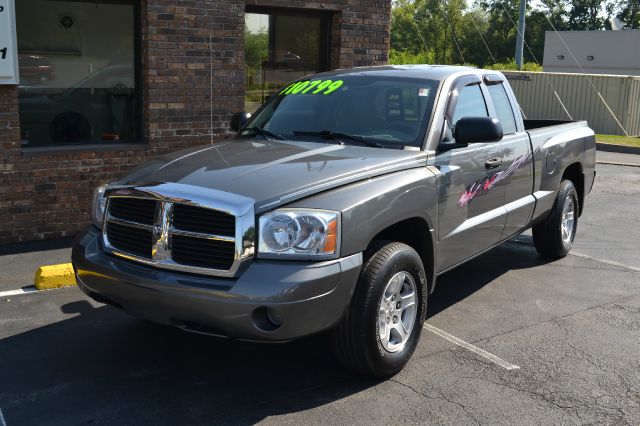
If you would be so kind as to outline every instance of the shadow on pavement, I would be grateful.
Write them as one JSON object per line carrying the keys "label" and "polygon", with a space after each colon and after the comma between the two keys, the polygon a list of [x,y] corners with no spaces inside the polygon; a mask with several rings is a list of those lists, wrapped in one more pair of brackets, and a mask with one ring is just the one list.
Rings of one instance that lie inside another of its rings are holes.
{"label": "shadow on pavement", "polygon": [[61,307],[63,312],[78,316],[0,340],[0,406],[8,424],[77,424],[100,423],[128,424],[134,419],[136,424],[254,423],[266,417],[303,410],[330,403],[375,385],[377,381],[358,377],[340,369],[329,352],[326,337],[318,336],[291,343],[270,345],[238,342],[187,333],[173,328],[144,323],[107,306],[95,307],[85,300],[66,304]]}
{"label": "shadow on pavement", "polygon": [[[144,323],[107,306],[95,307],[84,299],[61,306],[62,312],[76,316],[0,340],[0,405],[8,424],[48,424],[129,423],[134,420],[135,424],[254,423],[268,417],[309,409],[331,403],[376,385],[379,381],[355,376],[339,368],[330,353],[326,336],[317,336],[286,344],[259,344],[238,342],[186,333],[169,327]],[[526,240],[522,243],[510,243],[508,247],[500,247],[441,277],[436,291],[431,300],[430,315],[434,315],[472,294],[508,270],[534,267],[544,263]]]}
{"label": "shadow on pavement", "polygon": [[429,306],[427,316],[432,317],[451,306],[468,297],[508,271],[538,267],[546,264],[551,261],[540,257],[533,246],[533,241],[531,235],[520,235],[480,256],[438,277],[436,288],[429,301]]}

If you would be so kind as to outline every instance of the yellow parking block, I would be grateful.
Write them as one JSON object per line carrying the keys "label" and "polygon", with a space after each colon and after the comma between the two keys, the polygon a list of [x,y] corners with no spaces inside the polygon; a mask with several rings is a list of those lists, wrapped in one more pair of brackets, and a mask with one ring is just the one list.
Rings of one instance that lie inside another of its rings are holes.
{"label": "yellow parking block", "polygon": [[34,282],[37,289],[42,290],[58,288],[76,285],[76,281],[74,271],[71,263],[65,263],[67,264],[62,264],[43,266],[37,270]]}

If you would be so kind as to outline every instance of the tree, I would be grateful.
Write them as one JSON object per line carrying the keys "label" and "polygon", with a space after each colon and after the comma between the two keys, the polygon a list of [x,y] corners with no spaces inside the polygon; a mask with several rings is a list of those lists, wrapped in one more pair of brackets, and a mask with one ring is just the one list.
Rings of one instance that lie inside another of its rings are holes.
{"label": "tree", "polygon": [[487,34],[490,28],[489,17],[485,11],[478,7],[474,7],[466,12],[462,19],[462,27],[460,33],[460,43],[467,63],[474,64],[481,67],[493,64],[497,61],[495,54],[496,47],[491,45],[487,39]]}
{"label": "tree", "polygon": [[245,62],[247,66],[256,68],[260,66],[261,62],[268,58],[268,33],[266,32],[252,33],[245,29],[245,46],[244,50],[245,56]]}
{"label": "tree", "polygon": [[[538,10],[534,10],[532,14],[542,15],[546,22],[549,27],[557,29],[559,31],[567,29],[567,24],[569,17],[568,9],[570,5],[567,0],[541,0],[541,6]],[[548,23],[550,21],[553,27]]]}
{"label": "tree", "polygon": [[391,15],[391,35],[390,46],[392,50],[400,52],[407,52],[412,54],[416,54],[426,49],[421,40],[417,25],[414,19],[415,9],[415,4],[408,0],[399,0],[393,7]]}
{"label": "tree", "polygon": [[423,58],[431,58],[437,63],[464,63],[466,58],[463,47],[465,28],[464,24],[466,5],[465,0],[397,0],[392,11],[391,34],[391,49],[396,58],[404,54],[403,59],[408,60],[406,54],[419,55]]}
{"label": "tree", "polygon": [[489,30],[486,36],[487,42],[493,50],[497,61],[501,62],[514,57],[517,34],[517,26],[519,11],[519,2],[504,0],[480,0],[479,5],[489,13]]}
{"label": "tree", "polygon": [[625,27],[633,29],[640,29],[640,0],[628,0],[624,1],[621,1],[618,7],[618,12],[616,16],[622,23]]}
{"label": "tree", "polygon": [[573,30],[593,30],[610,29],[610,20],[613,4],[610,0],[572,0],[568,18],[568,29]]}
{"label": "tree", "polygon": [[[466,63],[486,67],[498,63],[503,67],[514,59],[519,9],[519,0],[477,0],[470,6],[463,0],[395,0],[393,4],[391,30],[391,63],[419,63],[432,62],[446,64],[457,64]],[[542,61],[546,31],[554,29],[565,30],[570,28],[569,19],[573,16],[573,26],[589,27],[588,23],[591,18],[591,27],[606,25],[606,10],[592,5],[605,3],[583,0],[528,0],[527,23],[525,35],[526,46],[524,51],[525,61],[533,62]],[[640,0],[627,0],[627,2],[640,2]],[[612,0],[606,0],[606,4],[610,5]]]}

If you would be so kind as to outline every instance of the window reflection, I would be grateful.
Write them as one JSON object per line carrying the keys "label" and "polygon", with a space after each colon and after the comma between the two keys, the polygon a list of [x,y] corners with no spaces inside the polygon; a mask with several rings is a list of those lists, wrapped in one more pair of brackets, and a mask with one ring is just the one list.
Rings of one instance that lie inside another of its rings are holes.
{"label": "window reflection", "polygon": [[16,4],[20,81],[18,89],[22,144],[26,147],[49,146],[53,145],[111,143],[115,141],[135,141],[137,137],[137,122],[134,56],[134,6],[123,1],[113,2],[109,0],[80,1],[19,0]]}
{"label": "window reflection", "polygon": [[313,16],[294,16],[274,14],[263,14],[245,13],[245,48],[246,82],[245,111],[253,112],[270,96],[287,83],[303,76],[325,70],[323,55],[326,48],[324,33],[324,18]]}

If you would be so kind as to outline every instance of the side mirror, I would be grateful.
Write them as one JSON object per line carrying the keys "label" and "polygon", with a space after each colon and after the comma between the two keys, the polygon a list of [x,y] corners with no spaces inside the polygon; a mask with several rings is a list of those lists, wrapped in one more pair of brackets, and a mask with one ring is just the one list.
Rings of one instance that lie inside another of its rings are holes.
{"label": "side mirror", "polygon": [[487,117],[466,117],[460,119],[456,124],[454,134],[455,141],[459,144],[483,143],[490,142],[494,142],[502,140],[503,136],[503,129],[498,119]]}
{"label": "side mirror", "polygon": [[230,126],[233,131],[238,132],[244,127],[249,120],[251,116],[251,114],[247,112],[239,112],[237,113],[236,113],[232,116]]}

